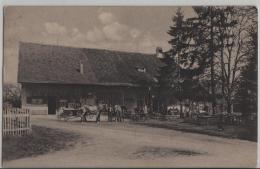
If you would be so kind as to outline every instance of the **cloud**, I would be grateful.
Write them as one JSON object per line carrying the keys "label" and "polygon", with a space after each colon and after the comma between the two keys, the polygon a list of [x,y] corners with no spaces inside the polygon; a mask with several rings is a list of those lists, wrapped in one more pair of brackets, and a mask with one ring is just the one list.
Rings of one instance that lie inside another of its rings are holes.
{"label": "cloud", "polygon": [[105,39],[103,31],[95,27],[93,30],[88,31],[86,37],[88,41],[93,42],[99,42],[104,40]]}
{"label": "cloud", "polygon": [[129,34],[129,30],[128,26],[127,26],[123,24],[117,23],[119,22],[115,22],[113,23],[112,23],[103,27],[103,29],[102,29],[107,39],[109,39],[115,41],[121,41],[126,40],[126,37],[127,39]]}
{"label": "cloud", "polygon": [[73,46],[81,46],[85,44],[86,38],[86,34],[81,32],[78,28],[74,27],[75,28],[68,28],[56,22],[46,22],[44,25],[45,29],[42,33],[43,37],[41,43],[46,43],[62,45]]}
{"label": "cloud", "polygon": [[109,41],[117,42],[130,41],[128,40],[132,41],[134,39],[139,37],[141,33],[142,32],[135,28],[133,28],[125,24],[121,23],[120,22],[114,15],[114,14],[109,12],[99,11],[100,15],[99,13],[98,18],[102,25],[98,28],[96,27],[93,29],[88,31],[87,34],[87,39],[93,42],[103,41],[105,39]]}
{"label": "cloud", "polygon": [[132,38],[136,38],[139,37],[141,33],[138,29],[134,28],[130,31],[130,33],[132,37]]}
{"label": "cloud", "polygon": [[162,47],[164,51],[166,51],[170,49],[170,46],[167,41],[163,40],[159,40],[152,35],[151,32],[145,32],[142,36],[138,42],[138,46],[139,48],[142,52],[151,53],[155,52],[156,47]]}
{"label": "cloud", "polygon": [[78,28],[72,28],[74,29],[70,30],[68,35],[64,37],[64,41],[68,44],[66,45],[71,45],[71,44],[75,45],[79,45],[84,44],[84,42],[86,39],[86,35],[81,32]]}
{"label": "cloud", "polygon": [[167,46],[161,42],[157,40],[149,31],[141,31],[138,29],[122,23],[118,20],[110,13],[102,12],[98,17],[103,25],[99,26],[95,26],[91,29],[84,32],[75,27],[73,28],[69,28],[56,22],[46,22],[44,25],[45,31],[42,33],[44,37],[42,42],[47,43],[70,46],[82,47],[91,48],[103,48],[116,50],[131,51],[137,52],[154,53],[156,46]]}
{"label": "cloud", "polygon": [[74,27],[72,30],[72,35],[78,35],[80,33],[79,29]]}
{"label": "cloud", "polygon": [[155,39],[153,37],[150,33],[146,33],[148,34],[145,34],[143,38],[140,40],[139,45],[143,47],[149,47],[154,46]]}
{"label": "cloud", "polygon": [[98,18],[102,24],[110,24],[116,21],[116,17],[111,13],[107,12],[103,12],[99,14]]}
{"label": "cloud", "polygon": [[44,28],[45,26],[46,33],[51,34],[58,34],[63,35],[67,33],[67,30],[65,26],[63,26],[56,22],[47,22],[45,23],[44,24]]}

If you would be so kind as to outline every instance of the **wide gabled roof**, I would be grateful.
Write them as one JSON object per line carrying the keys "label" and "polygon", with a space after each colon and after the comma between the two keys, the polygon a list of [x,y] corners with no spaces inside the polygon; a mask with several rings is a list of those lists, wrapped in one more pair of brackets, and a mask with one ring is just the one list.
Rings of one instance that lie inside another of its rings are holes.
{"label": "wide gabled roof", "polygon": [[[125,52],[108,50],[98,49],[80,48],[60,46],[48,45],[20,42],[19,47],[19,54],[18,83],[46,83],[69,84],[82,84],[105,85],[134,86],[142,84],[147,84],[155,82],[154,76],[155,78],[157,75],[157,70],[161,63],[159,59],[155,55],[138,53]],[[82,63],[84,72],[82,75],[80,72],[80,63]],[[145,68],[146,72],[139,72],[137,68]]]}

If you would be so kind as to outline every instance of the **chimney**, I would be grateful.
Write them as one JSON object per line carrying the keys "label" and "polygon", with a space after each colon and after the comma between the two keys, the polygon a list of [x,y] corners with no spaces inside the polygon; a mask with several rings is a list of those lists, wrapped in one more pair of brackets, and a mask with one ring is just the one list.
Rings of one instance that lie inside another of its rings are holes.
{"label": "chimney", "polygon": [[159,58],[163,58],[164,56],[163,52],[162,47],[156,47],[156,57]]}
{"label": "chimney", "polygon": [[82,61],[80,59],[80,74],[84,74],[84,70],[83,67],[84,69]]}

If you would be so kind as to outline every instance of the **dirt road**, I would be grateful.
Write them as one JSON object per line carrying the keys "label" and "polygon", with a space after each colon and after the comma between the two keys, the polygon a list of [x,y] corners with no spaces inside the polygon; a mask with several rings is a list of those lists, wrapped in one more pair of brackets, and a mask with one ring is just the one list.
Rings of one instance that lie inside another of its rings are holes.
{"label": "dirt road", "polygon": [[25,158],[17,160],[8,161],[4,163],[4,167],[255,167],[256,163],[257,143],[253,142],[233,139],[229,139],[197,134],[185,133],[177,131],[134,125],[127,123],[114,123],[102,122],[99,124],[91,123],[69,122],[58,121],[54,118],[49,116],[38,116],[33,118],[33,124],[53,128],[57,128],[68,131],[78,133],[81,137],[74,147],[64,150],[50,153],[30,158]]}

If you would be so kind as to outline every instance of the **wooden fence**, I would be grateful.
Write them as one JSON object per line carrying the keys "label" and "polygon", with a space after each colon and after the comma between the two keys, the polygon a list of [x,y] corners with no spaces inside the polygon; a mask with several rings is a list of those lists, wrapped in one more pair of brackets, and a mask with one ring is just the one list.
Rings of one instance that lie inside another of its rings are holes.
{"label": "wooden fence", "polygon": [[31,131],[31,124],[30,113],[29,109],[10,108],[7,108],[3,110],[3,117],[2,122],[3,132],[3,136],[10,135],[25,135],[30,133]]}

